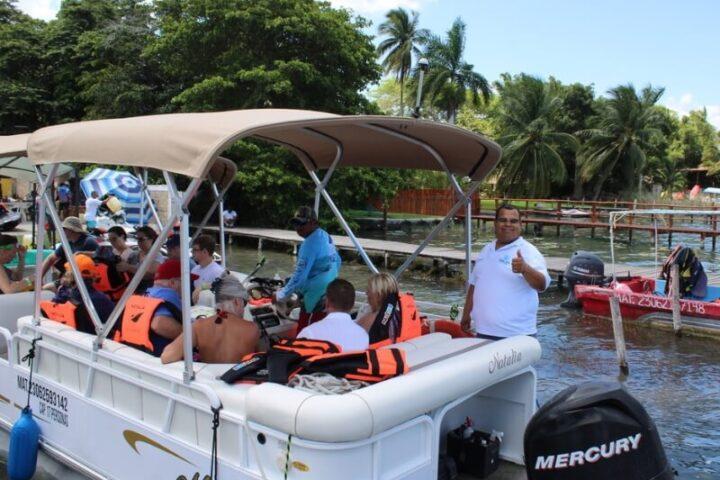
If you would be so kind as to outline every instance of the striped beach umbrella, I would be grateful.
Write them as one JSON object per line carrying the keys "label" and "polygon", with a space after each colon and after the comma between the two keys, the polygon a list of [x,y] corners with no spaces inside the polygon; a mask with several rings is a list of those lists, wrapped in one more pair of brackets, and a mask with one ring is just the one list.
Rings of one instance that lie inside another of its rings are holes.
{"label": "striped beach umbrella", "polygon": [[102,197],[107,194],[112,194],[120,201],[126,214],[127,222],[131,224],[140,224],[140,219],[141,205],[144,205],[145,225],[151,217],[151,211],[145,198],[142,193],[142,185],[141,180],[130,172],[118,171],[102,168],[95,168],[90,174],[86,176],[80,181],[80,185],[85,195],[89,197],[94,190]]}

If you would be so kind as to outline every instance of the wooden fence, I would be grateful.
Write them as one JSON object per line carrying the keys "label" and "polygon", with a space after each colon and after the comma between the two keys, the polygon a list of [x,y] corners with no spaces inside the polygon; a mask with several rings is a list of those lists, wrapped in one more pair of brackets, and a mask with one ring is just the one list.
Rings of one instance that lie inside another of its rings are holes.
{"label": "wooden fence", "polygon": [[[669,209],[718,210],[718,205],[696,202],[670,203],[661,202],[611,201],[511,198],[482,198],[485,207],[481,210],[480,195],[476,192],[473,196],[473,214],[491,213],[503,202],[513,203],[526,213],[533,213],[550,210],[559,213],[561,209],[579,208],[591,211],[593,221],[613,210],[622,209]],[[451,209],[456,200],[454,193],[451,189],[410,189],[399,191],[389,204],[388,212],[409,213],[422,215],[443,216]],[[382,211],[382,202],[376,199],[371,202],[375,208]]]}

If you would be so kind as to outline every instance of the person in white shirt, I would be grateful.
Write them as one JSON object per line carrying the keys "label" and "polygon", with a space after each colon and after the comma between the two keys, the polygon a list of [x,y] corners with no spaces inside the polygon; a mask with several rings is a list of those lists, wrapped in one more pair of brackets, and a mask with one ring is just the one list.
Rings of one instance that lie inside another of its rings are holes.
{"label": "person in white shirt", "polygon": [[537,248],[520,236],[522,228],[520,211],[514,205],[504,204],[497,209],[495,217],[495,229],[496,239],[484,247],[479,254],[470,277],[461,324],[462,328],[467,331],[474,330],[478,337],[487,339],[496,340],[516,335],[535,335],[537,331],[537,314],[539,303],[538,292],[544,291],[549,285],[551,281],[544,258]]}
{"label": "person in white shirt", "polygon": [[336,279],[329,283],[326,291],[325,308],[327,314],[325,318],[306,327],[300,331],[297,337],[318,340],[328,341],[340,346],[343,352],[367,350],[369,345],[369,337],[367,332],[352,319],[349,313],[355,304],[355,289],[351,283],[343,279]]}
{"label": "person in white shirt", "polygon": [[237,219],[237,212],[231,209],[226,209],[223,213],[223,217],[224,225],[227,227],[232,227],[234,226]]}
{"label": "person in white shirt", "polygon": [[193,302],[197,303],[201,291],[210,289],[214,281],[224,273],[223,267],[214,261],[213,256],[215,250],[216,244],[215,240],[209,235],[199,235],[192,243],[192,255],[193,259],[197,264],[191,271],[191,275],[194,280],[193,286],[194,290],[192,296]]}
{"label": "person in white shirt", "polygon": [[86,228],[89,230],[96,228],[97,224],[97,214],[98,208],[102,205],[107,202],[107,200],[103,201],[99,200],[99,195],[97,191],[92,191],[91,196],[86,199],[85,206],[85,214]]}

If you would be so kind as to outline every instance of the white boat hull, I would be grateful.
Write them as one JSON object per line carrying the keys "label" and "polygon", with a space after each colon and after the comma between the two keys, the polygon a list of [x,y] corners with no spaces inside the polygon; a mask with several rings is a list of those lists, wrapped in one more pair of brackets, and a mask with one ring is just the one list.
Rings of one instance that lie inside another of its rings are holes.
{"label": "white boat hull", "polygon": [[522,464],[522,436],[535,407],[535,373],[531,366],[541,353],[535,338],[523,337],[487,343],[474,339],[451,339],[438,332],[401,345],[416,368],[406,375],[343,395],[318,395],[274,384],[228,386],[214,378],[230,366],[196,364],[196,381],[183,385],[181,364],[162,366],[151,356],[108,340],[100,351],[92,353],[93,337],[46,320],[36,329],[28,316],[18,321],[19,333],[0,328],[10,355],[0,361],[0,418],[6,427],[16,420],[27,399],[28,367],[22,360],[34,336],[39,335],[30,404],[41,428],[43,449],[89,477],[120,479],[204,479],[210,472],[212,438],[210,406],[219,399],[222,405],[218,442],[220,478],[276,479],[289,478],[336,479],[340,477],[376,479],[437,479],[437,463],[445,434],[470,415],[479,429],[505,431],[500,457]]}

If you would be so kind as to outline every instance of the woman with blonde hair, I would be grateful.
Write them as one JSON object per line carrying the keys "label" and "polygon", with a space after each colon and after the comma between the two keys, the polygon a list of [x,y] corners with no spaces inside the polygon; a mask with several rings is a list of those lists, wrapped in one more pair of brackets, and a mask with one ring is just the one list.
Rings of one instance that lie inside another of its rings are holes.
{"label": "woman with blonde hair", "polygon": [[382,272],[370,276],[367,285],[367,296],[368,306],[358,316],[357,323],[369,332],[385,301],[389,296],[393,294],[397,296],[399,292],[399,286],[394,276],[388,273]]}

